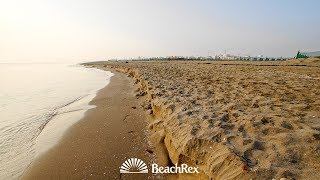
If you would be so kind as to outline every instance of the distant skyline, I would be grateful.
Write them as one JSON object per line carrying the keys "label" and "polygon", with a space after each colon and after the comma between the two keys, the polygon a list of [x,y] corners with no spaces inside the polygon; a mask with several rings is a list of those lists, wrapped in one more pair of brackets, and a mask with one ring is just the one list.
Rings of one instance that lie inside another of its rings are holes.
{"label": "distant skyline", "polygon": [[226,51],[231,54],[254,55],[260,55],[278,57],[294,56],[297,51],[320,51],[320,22],[319,13],[320,1],[314,0],[268,0],[263,1],[245,0],[241,1],[233,0],[224,1],[214,0],[126,0],[63,0],[2,0],[0,4],[0,63],[5,62],[75,62],[101,60],[116,58],[132,58],[140,56],[146,57],[165,56],[203,56],[219,54]]}

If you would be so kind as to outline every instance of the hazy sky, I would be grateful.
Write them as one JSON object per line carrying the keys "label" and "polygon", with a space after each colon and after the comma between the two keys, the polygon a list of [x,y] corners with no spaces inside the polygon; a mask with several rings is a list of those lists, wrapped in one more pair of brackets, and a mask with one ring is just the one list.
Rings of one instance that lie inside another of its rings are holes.
{"label": "hazy sky", "polygon": [[187,56],[194,55],[212,55],[224,52],[235,54],[240,54],[278,56],[294,56],[297,50],[305,50],[309,51],[320,50],[320,16],[319,11],[320,1],[312,0],[189,0],[95,0],[0,0],[0,62],[15,62],[44,61],[49,62],[99,60],[114,58],[122,58],[142,56],[158,56],[181,55]]}

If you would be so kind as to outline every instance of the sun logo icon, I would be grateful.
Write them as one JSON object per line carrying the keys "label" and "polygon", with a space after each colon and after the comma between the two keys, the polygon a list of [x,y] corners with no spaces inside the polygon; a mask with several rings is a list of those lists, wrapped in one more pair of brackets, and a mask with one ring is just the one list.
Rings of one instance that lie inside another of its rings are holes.
{"label": "sun logo icon", "polygon": [[131,158],[129,159],[128,159],[121,165],[120,169],[120,173],[148,173],[148,169],[146,164],[140,159],[136,158]]}

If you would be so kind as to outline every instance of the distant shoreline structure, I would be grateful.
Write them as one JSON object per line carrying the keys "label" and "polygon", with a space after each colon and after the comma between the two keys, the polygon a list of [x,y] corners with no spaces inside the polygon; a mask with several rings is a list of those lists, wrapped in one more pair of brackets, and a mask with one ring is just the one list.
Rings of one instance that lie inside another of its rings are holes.
{"label": "distant shoreline structure", "polygon": [[157,57],[141,57],[133,58],[113,59],[109,59],[109,61],[158,61],[177,60],[223,60],[235,60],[254,61],[284,61],[295,58],[293,57],[273,57],[253,56],[238,56],[232,55],[227,54],[227,55],[207,56],[177,56]]}
{"label": "distant shoreline structure", "polygon": [[320,58],[320,51],[308,52],[304,52],[298,51],[296,57],[295,57],[296,59],[303,58]]}
{"label": "distant shoreline structure", "polygon": [[186,61],[191,60],[189,61],[195,60],[212,61],[210,60],[223,61],[286,61],[291,59],[308,58],[320,58],[320,51],[312,52],[304,52],[298,51],[296,55],[291,57],[275,57],[259,55],[257,56],[243,55],[239,55],[223,54],[212,56],[165,56],[151,57],[147,57],[139,56],[135,58],[117,58],[107,59],[107,61],[168,61],[177,60]]}

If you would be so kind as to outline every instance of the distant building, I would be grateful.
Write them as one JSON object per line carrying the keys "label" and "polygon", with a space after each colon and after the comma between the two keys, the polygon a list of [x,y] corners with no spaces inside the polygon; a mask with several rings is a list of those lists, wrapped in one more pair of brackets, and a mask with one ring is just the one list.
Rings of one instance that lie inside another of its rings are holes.
{"label": "distant building", "polygon": [[301,58],[308,58],[313,57],[320,58],[320,51],[312,52],[301,52],[299,50],[296,56],[296,59]]}

